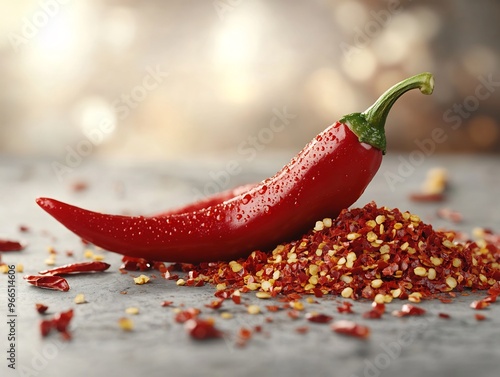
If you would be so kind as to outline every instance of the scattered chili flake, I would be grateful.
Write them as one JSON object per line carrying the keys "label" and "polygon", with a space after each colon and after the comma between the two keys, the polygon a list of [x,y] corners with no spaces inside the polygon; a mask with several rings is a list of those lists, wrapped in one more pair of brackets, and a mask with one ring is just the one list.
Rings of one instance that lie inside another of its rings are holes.
{"label": "scattered chili flake", "polygon": [[486,319],[487,318],[486,316],[482,314],[476,313],[475,315],[475,319],[479,321],[482,321]]}
{"label": "scattered chili flake", "polygon": [[[235,291],[231,296],[231,298],[234,303],[238,305],[241,304],[241,296],[239,292],[240,291]],[[238,292],[238,294],[235,293]]]}
{"label": "scattered chili flake", "polygon": [[88,183],[83,181],[76,181],[71,184],[71,190],[75,192],[80,192],[85,190],[88,189]]}
{"label": "scattered chili flake", "polygon": [[26,245],[23,243],[19,241],[10,240],[4,239],[0,239],[0,251],[6,252],[13,251],[20,251],[24,249]]}
{"label": "scattered chili flake", "polygon": [[16,272],[22,273],[23,271],[24,273],[24,265],[20,263],[16,264]]}
{"label": "scattered chili flake", "polygon": [[439,297],[439,300],[443,303],[452,303],[453,301],[453,299],[444,297]]}
{"label": "scattered chili flake", "polygon": [[287,314],[291,319],[295,320],[299,318],[300,318],[300,311],[296,310],[297,309],[287,310]]}
{"label": "scattered chili flake", "polygon": [[352,321],[344,320],[339,321],[335,322],[331,325],[332,330],[336,332],[341,334],[360,338],[365,339],[369,337],[370,331],[369,327],[362,325]]}
{"label": "scattered chili flake", "polygon": [[242,339],[243,340],[247,340],[251,338],[252,336],[252,331],[249,329],[245,327],[241,327],[238,332],[238,338]]}
{"label": "scattered chili flake", "polygon": [[275,305],[267,305],[266,308],[269,312],[276,312],[282,309],[279,306]]}
{"label": "scattered chili flake", "polygon": [[223,333],[215,327],[214,321],[196,318],[188,320],[185,324],[185,328],[188,333],[193,339],[198,340],[204,340],[222,337]]}
{"label": "scattered chili flake", "polygon": [[481,300],[488,303],[495,303],[497,299],[497,296],[486,296],[486,297]]}
{"label": "scattered chili flake", "polygon": [[64,340],[68,340],[72,338],[68,328],[71,321],[73,317],[73,310],[71,309],[64,312],[57,313],[53,318],[49,319],[45,319],[40,322],[40,329],[42,336],[46,336],[54,329],[61,333]]}
{"label": "scattered chili flake", "polygon": [[345,301],[338,305],[337,307],[337,311],[340,313],[347,313],[351,314],[354,313],[352,309],[353,304],[349,302]]}
{"label": "scattered chili flake", "polygon": [[409,199],[416,202],[441,202],[445,200],[445,195],[442,193],[414,193],[410,194]]}
{"label": "scattered chili flake", "polygon": [[213,309],[217,309],[221,308],[222,305],[224,300],[222,299],[217,299],[219,300],[214,300],[209,303],[210,304],[205,304],[205,307]]}
{"label": "scattered chili flake", "polygon": [[30,228],[28,226],[24,225],[20,224],[22,225],[19,225],[19,231],[25,233],[30,231]]}
{"label": "scattered chili flake", "polygon": [[370,319],[380,319],[385,312],[385,305],[386,304],[375,301],[373,301],[371,307],[372,305],[372,309],[364,313],[363,314],[363,318]]}
{"label": "scattered chili flake", "polygon": [[175,317],[175,321],[179,323],[184,323],[191,319],[197,318],[200,312],[200,310],[195,308],[188,308],[188,309],[178,312]]}
{"label": "scattered chili flake", "polygon": [[491,303],[483,299],[482,300],[478,300],[474,301],[470,304],[470,307],[476,310],[479,310],[487,308],[490,304]]}
{"label": "scattered chili flake", "polygon": [[28,283],[33,285],[37,287],[54,290],[64,291],[68,291],[70,288],[68,282],[63,277],[54,275],[27,275],[23,277]]}
{"label": "scattered chili flake", "polygon": [[425,314],[426,310],[424,309],[411,304],[404,304],[401,310],[396,310],[392,312],[392,315],[397,317],[412,316],[420,316]]}
{"label": "scattered chili flake", "polygon": [[173,301],[168,301],[166,300],[162,302],[161,305],[163,307],[167,307],[172,305],[173,303]]}
{"label": "scattered chili flake", "polygon": [[35,306],[35,307],[38,312],[38,313],[43,314],[48,310],[48,306],[40,303],[36,303]]}
{"label": "scattered chili flake", "polygon": [[295,331],[301,334],[304,334],[308,332],[309,331],[309,327],[307,326],[300,326],[295,329]]}
{"label": "scattered chili flake", "polygon": [[439,314],[438,312],[438,316],[441,318],[445,319],[449,319],[452,317],[449,314],[440,312]]}
{"label": "scattered chili flake", "polygon": [[107,270],[110,266],[109,264],[104,262],[98,261],[94,261],[92,262],[83,262],[73,263],[47,270],[41,271],[40,270],[39,274],[44,275],[56,275],[75,274],[82,273],[99,272]]}
{"label": "scattered chili flake", "polygon": [[306,319],[311,322],[316,323],[324,324],[328,323],[332,321],[333,317],[325,314],[317,313],[313,312],[311,313],[307,313],[305,316]]}
{"label": "scattered chili flake", "polygon": [[441,218],[450,221],[454,223],[458,223],[462,222],[463,218],[462,214],[456,211],[452,210],[448,208],[442,208],[437,211],[437,215]]}

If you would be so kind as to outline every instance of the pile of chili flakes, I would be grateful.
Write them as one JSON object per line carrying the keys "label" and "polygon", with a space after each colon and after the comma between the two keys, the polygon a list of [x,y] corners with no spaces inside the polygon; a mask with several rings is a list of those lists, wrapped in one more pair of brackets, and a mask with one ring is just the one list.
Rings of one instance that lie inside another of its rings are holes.
{"label": "pile of chili flakes", "polygon": [[[217,286],[216,296],[229,297],[236,289],[241,292],[258,291],[260,296],[274,297],[279,294],[313,294],[317,297],[329,294],[355,299],[363,298],[386,304],[396,298],[418,302],[422,299],[435,297],[441,293],[469,289],[487,290],[500,280],[500,237],[482,230],[482,238],[475,241],[462,239],[459,233],[452,231],[439,231],[424,222],[416,215],[396,209],[378,207],[373,201],[362,208],[346,209],[334,220],[328,218],[317,222],[315,228],[297,241],[277,246],[270,254],[255,250],[248,258],[229,262],[203,263],[196,265],[182,265],[182,270],[188,273],[187,278],[188,285],[212,284]],[[176,278],[168,271],[166,277]]]}

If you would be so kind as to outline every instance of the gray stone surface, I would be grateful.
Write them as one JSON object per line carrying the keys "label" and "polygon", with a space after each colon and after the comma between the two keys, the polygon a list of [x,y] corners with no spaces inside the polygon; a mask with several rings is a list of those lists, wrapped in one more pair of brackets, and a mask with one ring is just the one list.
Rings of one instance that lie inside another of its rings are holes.
{"label": "gray stone surface", "polygon": [[[381,320],[364,320],[360,314],[369,308],[370,302],[354,302],[355,315],[338,314],[335,308],[340,299],[328,296],[315,303],[306,303],[306,310],[330,313],[337,319],[351,319],[370,325],[372,333],[368,342],[333,334],[328,325],[309,324],[310,332],[301,335],[294,330],[307,322],[303,319],[293,321],[283,312],[272,315],[274,322],[268,324],[265,320],[269,315],[263,307],[273,301],[264,302],[249,294],[242,299],[246,303],[255,302],[263,308],[263,315],[246,315],[245,307],[226,302],[223,309],[234,313],[234,319],[224,320],[203,305],[213,299],[214,287],[197,288],[177,287],[174,282],[158,278],[145,285],[134,285],[131,275],[119,274],[120,256],[102,251],[111,267],[107,273],[69,277],[71,291],[63,293],[38,289],[27,285],[21,277],[44,269],[49,245],[57,250],[57,264],[83,260],[84,247],[77,238],[37,207],[33,200],[38,196],[49,196],[94,210],[119,213],[125,212],[150,214],[192,200],[195,196],[193,188],[201,189],[210,179],[208,172],[224,170],[224,161],[171,163],[135,163],[86,161],[61,181],[57,180],[48,160],[30,161],[2,157],[0,161],[0,236],[28,241],[28,247],[20,253],[3,253],[2,258],[6,264],[24,264],[25,272],[17,274],[17,291],[16,372],[7,368],[6,352],[8,347],[6,275],[0,275],[0,313],[1,375],[48,376],[198,376],[359,376],[498,376],[500,372],[500,304],[493,305],[482,313],[488,317],[487,321],[477,322],[469,303],[485,294],[475,293],[446,305],[437,300],[421,303],[429,311],[426,316],[400,319],[387,315]],[[475,226],[485,226],[500,231],[498,200],[500,169],[497,157],[459,156],[432,156],[412,170],[403,171],[400,156],[389,153],[375,179],[357,204],[374,200],[380,205],[411,210],[438,227],[450,227],[468,232]],[[206,342],[195,342],[186,335],[183,326],[174,322],[172,309],[160,306],[163,300],[172,300],[175,307],[182,305],[200,307],[204,316],[215,316],[217,325],[227,334],[223,339]],[[436,204],[409,202],[408,193],[417,191],[428,169],[435,166],[443,166],[449,170],[451,185],[447,202]],[[33,307],[38,301],[47,304],[51,314],[74,307],[75,316],[71,325],[73,340],[64,343],[56,334],[41,339],[37,325],[41,317]],[[232,178],[230,185],[259,180],[273,174],[291,155],[264,156],[243,167],[242,173]],[[262,325],[263,333],[255,334],[245,348],[235,347],[235,334],[240,327]],[[455,225],[436,218],[436,209],[446,205],[463,213],[464,223]],[[140,307],[140,314],[132,317],[136,330],[125,334],[116,323],[130,305]],[[398,168],[405,175],[392,192],[386,180],[387,172],[398,174]],[[72,183],[78,180],[88,182],[88,189],[81,192],[71,190]],[[88,303],[75,306],[73,299],[77,293],[85,293]],[[388,306],[388,311],[399,308],[403,302],[395,301]],[[18,228],[22,223],[30,228],[30,233],[19,233]],[[449,321],[437,317],[439,311],[451,314]],[[74,257],[65,256],[65,250],[73,250]]]}

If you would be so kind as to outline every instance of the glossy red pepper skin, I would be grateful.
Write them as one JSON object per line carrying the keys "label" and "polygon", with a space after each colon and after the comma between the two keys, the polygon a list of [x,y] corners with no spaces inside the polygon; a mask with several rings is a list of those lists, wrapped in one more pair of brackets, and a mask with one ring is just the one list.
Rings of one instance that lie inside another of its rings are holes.
{"label": "glossy red pepper skin", "polygon": [[[229,192],[153,217],[112,215],[93,212],[48,198],[38,198],[37,203],[46,211],[70,230],[82,238],[104,249],[133,257],[157,261],[193,263],[234,259],[245,256],[255,250],[270,250],[280,243],[296,239],[312,228],[316,221],[328,217],[336,217],[342,209],[347,208],[358,199],[379,169],[385,149],[385,139],[383,128],[388,111],[396,99],[407,90],[425,86],[427,94],[432,91],[432,75],[422,74],[409,79],[410,83],[396,85],[388,100],[379,101],[364,113],[351,114],[332,125],[318,135],[294,158],[274,176],[236,194]],[[367,115],[377,121],[377,128],[365,119]]]}
{"label": "glossy red pepper skin", "polygon": [[195,263],[203,261],[227,260],[242,257],[255,250],[269,250],[281,242],[292,240],[313,227],[316,221],[328,217],[335,217],[343,208],[347,208],[359,198],[377,171],[382,161],[382,151],[365,143],[361,143],[346,124],[336,123],[321,133],[311,142],[287,165],[273,177],[268,179],[246,192],[221,203],[192,212],[152,217],[107,215],[89,211],[51,199],[39,198],[36,203],[78,236],[102,248],[129,256],[161,261]]}

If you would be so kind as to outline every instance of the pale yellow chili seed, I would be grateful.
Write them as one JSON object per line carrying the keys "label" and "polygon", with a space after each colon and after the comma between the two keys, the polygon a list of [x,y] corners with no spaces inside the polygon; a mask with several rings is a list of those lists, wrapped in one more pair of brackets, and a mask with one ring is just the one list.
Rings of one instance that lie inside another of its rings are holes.
{"label": "pale yellow chili seed", "polygon": [[341,296],[345,298],[349,298],[351,297],[353,293],[353,289],[351,287],[347,287],[343,289],[341,293]]}

